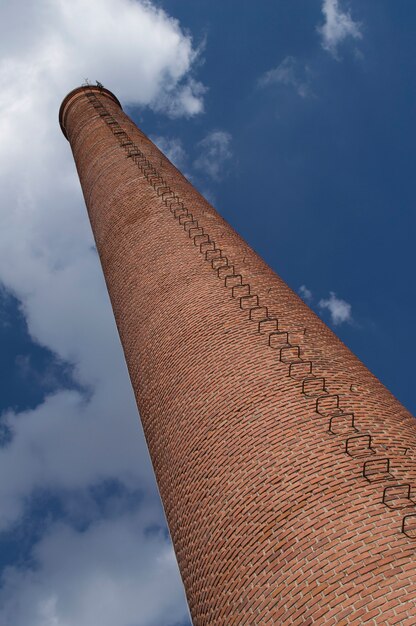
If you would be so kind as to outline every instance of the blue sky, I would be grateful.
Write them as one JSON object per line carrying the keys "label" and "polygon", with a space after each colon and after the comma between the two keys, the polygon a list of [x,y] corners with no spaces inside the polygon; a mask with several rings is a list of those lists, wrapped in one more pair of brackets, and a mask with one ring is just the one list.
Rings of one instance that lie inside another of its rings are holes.
{"label": "blue sky", "polygon": [[126,111],[275,270],[318,313],[410,411],[414,412],[414,248],[415,226],[413,161],[416,45],[413,31],[416,9],[413,0],[369,0],[217,1],[209,0],[144,2],[123,0],[81,0],[10,2],[0,8],[0,128],[3,140],[0,150],[1,189],[0,232],[1,439],[0,458],[0,623],[5,626],[188,626],[189,619],[176,563],[168,537],[119,342],[69,148],[57,124],[58,107],[65,94],[85,79],[100,80],[120,98]]}

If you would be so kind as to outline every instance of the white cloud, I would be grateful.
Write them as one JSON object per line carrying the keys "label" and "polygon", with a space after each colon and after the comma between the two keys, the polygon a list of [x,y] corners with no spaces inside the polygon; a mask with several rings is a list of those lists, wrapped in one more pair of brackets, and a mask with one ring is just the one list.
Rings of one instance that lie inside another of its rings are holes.
{"label": "white cloud", "polygon": [[173,118],[179,117],[184,115],[191,116],[203,112],[203,102],[202,97],[207,90],[201,83],[189,78],[185,84],[177,88],[172,97],[172,89],[166,89],[157,95],[159,96],[152,101],[152,106],[155,110],[167,114]]}
{"label": "white cloud", "polygon": [[225,169],[233,154],[230,146],[232,139],[230,133],[221,130],[217,130],[211,132],[203,139],[198,143],[200,154],[194,162],[194,167],[202,172],[214,180],[220,180],[224,175]]}
{"label": "white cloud", "polygon": [[79,489],[115,477],[130,487],[140,486],[147,491],[151,490],[153,485],[146,447],[141,436],[123,362],[118,357],[119,374],[115,371],[111,384],[114,398],[98,385],[88,402],[76,391],[62,391],[48,397],[44,403],[37,408],[17,415],[10,413],[4,421],[11,430],[13,440],[0,452],[0,500],[2,504],[0,512],[0,530],[4,530],[22,514],[26,498],[36,489],[70,490]]}
{"label": "white cloud", "polygon": [[0,622],[5,626],[131,626],[173,626],[187,618],[186,606],[181,602],[183,592],[173,551],[163,532],[156,529],[148,533],[149,524],[159,524],[158,515],[148,511],[136,511],[106,519],[97,520],[84,530],[76,530],[64,524],[54,524],[36,547],[32,556],[35,566],[29,569],[9,568],[5,571],[0,598]]}
{"label": "white cloud", "polygon": [[298,291],[301,297],[305,302],[309,303],[311,302],[313,298],[313,294],[312,293],[305,285],[301,285]]}
{"label": "white cloud", "polygon": [[187,159],[187,155],[179,138],[160,136],[150,136],[151,139],[176,167],[182,171],[186,167]]}
{"label": "white cloud", "polygon": [[345,322],[352,323],[352,309],[351,304],[342,299],[338,298],[334,292],[330,292],[330,295],[328,299],[321,299],[319,302],[319,306],[321,310],[325,309],[329,311],[331,318],[331,320],[334,325],[338,325]]}
{"label": "white cloud", "polygon": [[277,67],[268,71],[259,78],[259,85],[262,87],[266,87],[275,84],[281,84],[292,87],[294,88],[298,95],[304,98],[312,94],[311,93],[309,82],[309,71],[308,67],[304,67],[292,56],[287,56]]}
{"label": "white cloud", "polygon": [[104,473],[143,475],[136,411],[112,314],[69,147],[59,128],[57,116],[61,99],[88,74],[107,84],[124,101],[151,106],[168,92],[185,116],[196,111],[195,103],[188,105],[182,96],[196,54],[189,36],[182,32],[177,21],[147,2],[131,2],[127,0],[61,0],[51,3],[46,0],[29,2],[2,4],[0,19],[5,36],[0,42],[3,59],[0,65],[0,123],[2,138],[0,149],[2,208],[0,212],[0,281],[21,300],[32,338],[56,353],[60,359],[73,363],[77,381],[93,393],[88,402],[76,393],[57,393],[36,410],[21,416],[9,415],[8,420],[14,434],[14,441],[0,453],[0,466],[7,467],[7,474],[0,475],[0,493],[5,489],[9,506],[2,506],[3,519],[11,519],[19,507],[18,503],[40,480],[66,486],[99,480]]}
{"label": "white cloud", "polygon": [[351,37],[354,39],[362,39],[361,24],[354,21],[349,12],[341,11],[339,0],[323,0],[322,10],[325,20],[324,24],[317,29],[322,38],[322,47],[330,53],[333,57],[338,59],[338,47],[346,38]]}
{"label": "white cloud", "polygon": [[[189,35],[182,31],[178,22],[146,0],[24,0],[0,4],[0,75],[0,182],[3,197],[0,212],[0,282],[21,301],[31,337],[54,352],[59,360],[72,362],[77,383],[88,390],[88,396],[76,391],[58,391],[36,409],[18,414],[11,412],[5,417],[14,438],[0,453],[0,529],[4,529],[22,514],[23,506],[35,489],[56,489],[64,498],[66,490],[82,490],[111,477],[149,493],[154,488],[145,445],[138,422],[135,404],[69,146],[59,128],[57,116],[63,96],[87,77],[100,80],[126,104],[148,106],[171,115],[193,115],[203,110],[202,87],[191,74],[198,53]],[[54,613],[54,597],[43,605],[50,616],[33,624],[104,624],[103,619],[79,621],[77,613]],[[136,591],[142,602],[140,613],[151,616],[145,624],[157,623],[158,607],[138,591],[150,565],[139,557]],[[18,573],[22,598],[35,594],[40,579]],[[9,624],[32,624],[18,605],[8,604]],[[55,571],[44,556],[43,588],[51,587]],[[60,557],[62,564],[71,557],[69,536],[67,549],[62,542]],[[179,583],[168,563],[166,585]],[[123,607],[116,598],[123,585],[116,585],[110,590],[116,606]],[[84,602],[97,600],[95,594],[81,593],[81,587],[77,587]],[[83,580],[85,562],[80,562],[79,579]],[[122,624],[120,615],[110,623]],[[131,616],[129,626],[136,624]]]}

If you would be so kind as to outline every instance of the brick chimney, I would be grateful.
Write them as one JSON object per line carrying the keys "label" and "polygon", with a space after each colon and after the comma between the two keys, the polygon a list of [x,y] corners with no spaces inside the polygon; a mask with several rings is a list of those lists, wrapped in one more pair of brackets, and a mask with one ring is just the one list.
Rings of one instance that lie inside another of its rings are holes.
{"label": "brick chimney", "polygon": [[407,411],[285,283],[266,264],[123,112],[117,97],[104,88],[83,85],[66,96],[60,110],[60,124],[71,145],[170,530],[195,626],[266,625],[318,625],[363,624],[415,626],[416,622],[416,423]]}

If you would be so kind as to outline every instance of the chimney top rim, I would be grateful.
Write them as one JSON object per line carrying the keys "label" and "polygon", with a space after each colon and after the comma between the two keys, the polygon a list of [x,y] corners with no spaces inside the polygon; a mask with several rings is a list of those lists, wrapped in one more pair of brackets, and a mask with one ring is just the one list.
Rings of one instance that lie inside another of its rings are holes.
{"label": "chimney top rim", "polygon": [[70,91],[64,98],[61,104],[59,111],[59,123],[64,136],[68,139],[66,131],[64,125],[63,120],[65,111],[70,101],[77,95],[84,92],[89,91],[97,92],[105,95],[109,97],[122,109],[122,105],[118,99],[111,91],[104,87],[100,87],[95,85],[82,85]]}

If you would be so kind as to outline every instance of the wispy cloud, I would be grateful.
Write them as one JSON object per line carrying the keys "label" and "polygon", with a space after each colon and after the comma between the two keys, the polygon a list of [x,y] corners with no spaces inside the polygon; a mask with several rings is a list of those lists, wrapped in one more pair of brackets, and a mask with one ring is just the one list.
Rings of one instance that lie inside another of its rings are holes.
{"label": "wispy cloud", "polygon": [[182,170],[186,167],[187,159],[187,155],[180,139],[175,137],[157,136],[150,136],[150,138],[167,157],[178,169]]}
{"label": "wispy cloud", "polygon": [[328,299],[321,299],[318,304],[319,308],[322,310],[328,310],[330,314],[331,318],[331,322],[335,325],[339,325],[343,323],[352,323],[352,307],[349,303],[342,299],[338,298],[334,292],[330,292],[330,295]]}
{"label": "wispy cloud", "polygon": [[349,11],[342,11],[339,0],[323,0],[322,10],[325,20],[324,24],[317,27],[322,39],[322,47],[330,53],[335,59],[339,59],[338,52],[338,47],[343,41],[349,37],[356,39],[362,39],[361,24],[353,20]]}
{"label": "wispy cloud", "polygon": [[308,303],[308,304],[312,302],[313,298],[313,294],[312,293],[305,285],[301,285],[298,291],[298,292],[303,300]]}
{"label": "wispy cloud", "polygon": [[[325,310],[329,312],[332,324],[337,325],[344,323],[353,323],[352,312],[352,306],[346,301],[340,298],[338,298],[334,292],[330,292],[329,297],[320,299],[318,303],[318,306],[321,311]],[[299,287],[298,292],[300,296],[307,304],[312,305],[314,298],[312,291],[303,284]]]}
{"label": "wispy cloud", "polygon": [[308,67],[303,65],[293,56],[286,56],[278,66],[268,71],[260,77],[258,83],[260,87],[265,87],[276,84],[280,84],[294,88],[298,95],[304,98],[311,95],[309,71]]}
{"label": "wispy cloud", "polygon": [[94,626],[157,626],[161,624],[172,626],[182,623],[187,618],[185,605],[181,604],[182,590],[173,551],[160,524],[161,515],[148,504],[145,512],[141,509],[124,511],[108,516],[102,515],[84,528],[75,528],[63,523],[56,523],[49,526],[47,533],[36,546],[30,567],[9,567],[4,574],[0,591],[0,622],[5,626]]}
{"label": "wispy cloud", "polygon": [[194,167],[209,177],[216,181],[221,180],[224,176],[227,166],[233,155],[231,148],[231,144],[232,138],[230,133],[222,130],[216,130],[211,132],[203,139],[198,143],[198,147],[200,154],[194,162]]}

